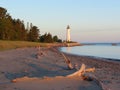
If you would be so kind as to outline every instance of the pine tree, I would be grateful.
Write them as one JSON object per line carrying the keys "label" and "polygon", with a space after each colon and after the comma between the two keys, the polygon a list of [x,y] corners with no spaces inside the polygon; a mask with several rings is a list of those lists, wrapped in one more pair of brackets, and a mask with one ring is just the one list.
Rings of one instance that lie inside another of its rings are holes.
{"label": "pine tree", "polygon": [[25,28],[24,21],[23,21],[19,19],[12,19],[12,18],[7,12],[7,10],[1,7],[0,8],[0,39],[3,40],[26,40],[33,41],[37,41],[39,36],[39,29],[35,26],[33,26],[31,22],[30,27],[30,31],[29,31],[26,29]]}
{"label": "pine tree", "polygon": [[56,42],[58,41],[58,38],[56,34],[54,37],[53,35],[53,41]]}
{"label": "pine tree", "polygon": [[31,41],[35,42],[38,41],[39,35],[39,30],[37,26],[32,26],[28,34],[28,40]]}

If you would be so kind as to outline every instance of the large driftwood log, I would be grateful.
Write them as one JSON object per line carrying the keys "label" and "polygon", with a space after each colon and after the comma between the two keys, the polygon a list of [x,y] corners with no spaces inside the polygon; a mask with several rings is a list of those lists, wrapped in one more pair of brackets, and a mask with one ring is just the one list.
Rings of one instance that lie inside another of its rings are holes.
{"label": "large driftwood log", "polygon": [[95,70],[95,68],[89,68],[84,70],[86,71],[84,72],[94,72]]}
{"label": "large driftwood log", "polygon": [[68,58],[62,53],[61,53],[65,60],[66,64],[67,64],[69,69],[72,70],[74,68],[71,63],[69,59],[70,58]]}
{"label": "large driftwood log", "polygon": [[100,80],[95,76],[93,74],[87,73],[83,75],[82,74],[82,79],[85,80],[89,81],[93,81],[103,90],[110,90],[108,89],[107,89],[103,83],[100,81],[102,80]]}
{"label": "large driftwood log", "polygon": [[88,68],[87,70],[85,64],[82,64],[80,69],[76,72],[67,76],[68,77],[78,76],[82,76],[86,73],[84,72],[94,72],[95,70],[95,68]]}
{"label": "large driftwood log", "polygon": [[61,52],[55,48],[51,48],[52,51],[57,53],[58,55],[58,53],[63,56],[64,59],[66,64],[67,64],[69,70],[75,69],[74,68],[71,62],[70,63],[70,59],[67,57]]}
{"label": "large driftwood log", "polygon": [[67,77],[80,76],[83,74],[84,74],[85,70],[85,66],[86,68],[85,64],[82,64],[81,68],[76,72],[67,76]]}
{"label": "large driftwood log", "polygon": [[85,64],[82,64],[80,69],[76,72],[72,74],[65,76],[69,78],[70,76],[70,78],[73,77],[78,77],[78,76],[82,78],[84,80],[90,81],[94,81],[97,85],[101,87],[102,90],[107,90],[105,86],[104,86],[102,82],[93,75],[89,73],[85,73],[88,72],[94,72],[95,70],[95,68],[91,68],[85,69],[86,68]]}

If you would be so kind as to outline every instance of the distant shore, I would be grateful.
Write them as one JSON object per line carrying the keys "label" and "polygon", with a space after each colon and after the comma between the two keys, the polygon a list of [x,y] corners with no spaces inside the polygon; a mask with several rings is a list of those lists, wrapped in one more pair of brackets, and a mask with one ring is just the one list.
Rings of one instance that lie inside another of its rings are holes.
{"label": "distant shore", "polygon": [[[32,90],[36,88],[36,90],[41,90],[39,89],[46,90],[71,90],[101,90],[101,89],[95,82],[91,82],[82,80],[80,78],[76,78],[68,79],[63,77],[65,76],[74,72],[76,71],[72,70],[67,70],[67,67],[64,61],[64,59],[56,50],[56,48],[46,47],[40,47],[40,51],[39,52],[42,52],[41,56],[37,57],[36,58],[37,52],[38,54],[38,48],[22,48],[16,49],[0,52],[0,90],[19,90],[23,89],[28,90]],[[82,62],[83,63],[88,67],[95,67],[96,70],[92,74],[96,76],[103,84],[108,90],[119,90],[120,86],[120,67],[120,63],[115,62],[111,62],[105,61],[100,58],[96,58],[80,56],[65,54],[69,58],[73,65],[74,64],[78,63],[78,67],[81,67]],[[24,79],[24,80],[17,83],[13,83],[10,81],[16,78],[24,77],[25,76],[33,78],[32,80],[28,80]],[[35,80],[33,79],[36,78]],[[48,86],[45,85],[50,85]]]}

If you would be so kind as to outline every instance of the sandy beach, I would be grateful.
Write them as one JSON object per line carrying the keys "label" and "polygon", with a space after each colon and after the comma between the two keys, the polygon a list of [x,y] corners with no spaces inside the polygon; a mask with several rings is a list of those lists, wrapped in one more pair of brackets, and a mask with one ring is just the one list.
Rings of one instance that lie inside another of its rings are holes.
{"label": "sandy beach", "polygon": [[[75,72],[77,70],[68,70],[65,62],[64,59],[58,51],[54,48],[39,48],[41,49],[35,48],[19,48],[21,49],[17,49],[5,51],[0,52],[0,90],[102,90],[100,86],[94,81],[85,81],[78,77],[67,78],[66,76]],[[102,83],[106,90],[119,90],[120,86],[120,62],[112,61],[106,61],[106,59],[97,58],[91,57],[77,56],[68,54],[64,54],[69,58],[73,65],[74,64],[78,63],[78,67],[81,67],[81,64],[84,63],[88,68],[95,67],[95,72],[90,73],[92,74]],[[17,78],[21,78],[17,81],[19,82],[13,82],[11,81]],[[39,52],[40,56],[37,56]]]}

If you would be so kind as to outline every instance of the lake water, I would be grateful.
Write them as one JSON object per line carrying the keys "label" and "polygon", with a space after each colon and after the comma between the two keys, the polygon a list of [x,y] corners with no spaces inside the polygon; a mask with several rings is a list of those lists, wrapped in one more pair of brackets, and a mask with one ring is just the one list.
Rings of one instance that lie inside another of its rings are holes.
{"label": "lake water", "polygon": [[92,56],[104,58],[112,59],[116,59],[120,60],[120,44],[116,45],[106,44],[96,44],[92,45],[93,44],[89,45],[78,46],[72,47],[63,47],[62,46],[61,51],[72,54],[86,56]]}

